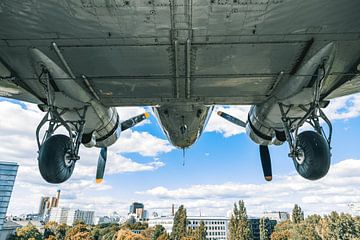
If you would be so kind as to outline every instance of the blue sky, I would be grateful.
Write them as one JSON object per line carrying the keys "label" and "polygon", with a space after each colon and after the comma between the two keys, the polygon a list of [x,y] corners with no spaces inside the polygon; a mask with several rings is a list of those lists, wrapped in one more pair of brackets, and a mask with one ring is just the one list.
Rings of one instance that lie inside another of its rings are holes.
{"label": "blue sky", "polygon": [[[294,169],[292,160],[287,157],[288,151],[287,145],[270,147],[273,164],[274,181],[268,184],[263,178],[257,145],[253,143],[242,129],[229,123],[213,114],[203,135],[193,147],[187,150],[185,160],[182,155],[182,151],[174,148],[168,143],[154,116],[143,124],[130,130],[125,131],[118,142],[110,148],[109,157],[104,184],[98,185],[94,182],[98,149],[81,149],[82,159],[78,162],[71,180],[60,185],[47,184],[41,178],[38,172],[36,158],[35,129],[43,114],[37,109],[36,105],[0,99],[0,115],[5,117],[0,118],[0,139],[3,144],[0,148],[0,160],[19,162],[20,168],[8,213],[13,214],[36,212],[38,208],[40,197],[46,195],[54,195],[57,188],[62,190],[61,206],[95,210],[98,216],[114,211],[125,215],[132,201],[143,201],[150,212],[155,211],[163,215],[170,213],[172,202],[176,205],[184,204],[190,215],[196,215],[201,211],[203,215],[226,215],[236,200],[244,199],[250,215],[260,215],[264,211],[289,211],[295,203],[301,204],[306,214],[316,213],[325,214],[333,210],[352,212],[347,205],[352,202],[360,202],[360,173],[360,144],[358,138],[360,134],[360,94],[334,100],[326,111],[332,120],[334,129],[332,156],[332,166],[328,176],[319,181],[307,181],[298,176]],[[249,106],[216,107],[231,113],[245,120]],[[124,119],[140,113],[149,108],[118,108],[120,117]]]}

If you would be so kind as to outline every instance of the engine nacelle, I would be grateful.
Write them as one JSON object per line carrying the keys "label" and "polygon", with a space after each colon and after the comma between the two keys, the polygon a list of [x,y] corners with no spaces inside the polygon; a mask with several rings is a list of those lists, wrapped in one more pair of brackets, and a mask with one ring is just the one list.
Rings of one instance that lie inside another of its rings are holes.
{"label": "engine nacelle", "polygon": [[269,127],[263,122],[264,118],[263,115],[259,114],[258,110],[258,106],[252,106],[249,112],[248,116],[248,120],[246,126],[246,131],[250,138],[256,143],[260,145],[268,145],[272,144],[276,145],[280,145],[282,144],[284,140],[277,137],[276,130],[273,128]]}
{"label": "engine nacelle", "polygon": [[98,109],[96,112],[91,108],[88,113],[86,118],[87,124],[86,129],[83,135],[82,142],[86,147],[107,147],[115,143],[118,138],[119,138],[121,133],[120,122],[119,116],[115,108],[107,108],[103,107],[102,109]]}

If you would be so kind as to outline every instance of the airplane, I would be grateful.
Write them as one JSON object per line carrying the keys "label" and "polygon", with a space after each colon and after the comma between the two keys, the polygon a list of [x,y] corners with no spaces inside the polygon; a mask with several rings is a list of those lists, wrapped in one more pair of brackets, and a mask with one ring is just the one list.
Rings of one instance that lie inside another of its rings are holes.
{"label": "airplane", "polygon": [[[44,117],[37,128],[36,135],[38,146],[38,164],[41,175],[47,182],[56,184],[64,182],[70,178],[76,163],[80,159],[79,146],[100,148],[96,180],[102,182],[107,156],[107,148],[116,142],[122,132],[149,117],[148,112],[122,122],[115,108],[125,106],[150,106],[168,139],[174,146],[184,149],[190,147],[200,136],[215,105],[252,105],[247,119],[241,119],[223,112],[218,112],[219,116],[245,129],[251,140],[258,144],[265,180],[272,181],[271,159],[268,146],[288,143],[290,156],[297,172],[305,179],[316,180],[325,176],[329,170],[331,159],[332,124],[323,111],[331,99],[360,92],[360,2],[356,0],[331,1],[325,0],[132,0],[1,0],[0,5],[0,96],[37,104],[44,113]],[[66,129],[67,135],[58,133],[61,128]]]}

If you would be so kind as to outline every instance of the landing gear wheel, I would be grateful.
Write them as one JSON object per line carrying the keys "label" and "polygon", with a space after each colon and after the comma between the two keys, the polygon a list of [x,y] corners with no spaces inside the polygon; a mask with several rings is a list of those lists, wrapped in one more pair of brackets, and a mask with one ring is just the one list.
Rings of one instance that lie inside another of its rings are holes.
{"label": "landing gear wheel", "polygon": [[330,164],[330,153],[329,146],[326,140],[321,135],[316,132],[312,131],[304,131],[298,135],[298,155],[293,159],[295,167],[297,171],[300,175],[306,179],[311,180],[316,180],[321,178],[325,176],[329,170]]}
{"label": "landing gear wheel", "polygon": [[44,142],[40,148],[38,162],[40,172],[42,176],[47,182],[52,183],[61,183],[69,179],[72,174],[75,165],[75,161],[68,159],[70,147],[71,142],[69,137],[64,135],[53,135]]}

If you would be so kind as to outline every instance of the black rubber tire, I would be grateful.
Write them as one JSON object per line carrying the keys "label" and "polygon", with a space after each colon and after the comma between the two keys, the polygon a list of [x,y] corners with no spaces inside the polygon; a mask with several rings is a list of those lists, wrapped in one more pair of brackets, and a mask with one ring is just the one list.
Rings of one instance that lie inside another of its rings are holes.
{"label": "black rubber tire", "polygon": [[40,148],[38,163],[39,169],[42,176],[47,182],[55,184],[61,183],[69,179],[74,169],[75,165],[75,161],[71,161],[69,165],[65,163],[65,156],[68,151],[70,147],[70,137],[63,135],[53,135],[43,143],[43,144]]}
{"label": "black rubber tire", "polygon": [[331,156],[328,143],[321,135],[316,132],[312,131],[305,131],[300,133],[298,137],[298,145],[304,152],[305,159],[301,165],[295,160],[293,160],[296,169],[299,174],[306,179],[311,180],[317,180],[323,177],[328,173],[330,166],[330,160]]}

